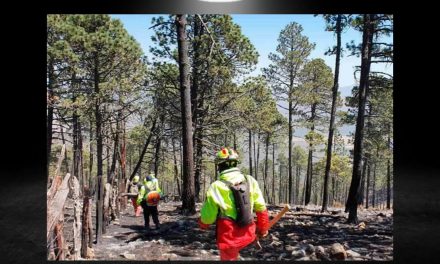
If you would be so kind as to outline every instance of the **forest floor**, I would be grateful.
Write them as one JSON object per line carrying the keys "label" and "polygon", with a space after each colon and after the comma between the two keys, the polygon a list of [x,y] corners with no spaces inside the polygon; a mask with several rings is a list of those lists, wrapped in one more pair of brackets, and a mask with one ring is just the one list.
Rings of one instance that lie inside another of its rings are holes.
{"label": "forest floor", "polygon": [[[359,225],[346,224],[347,215],[342,208],[329,208],[329,212],[320,214],[317,206],[293,207],[270,231],[268,236],[260,241],[263,249],[259,251],[251,244],[240,252],[240,260],[328,260],[341,258],[347,260],[393,260],[393,210],[358,210]],[[128,204],[126,210],[121,213],[121,217],[109,225],[100,243],[93,245],[94,260],[219,260],[218,250],[215,241],[215,225],[211,225],[210,229],[206,231],[198,228],[197,220],[201,204],[197,204],[197,214],[193,216],[184,216],[179,214],[179,207],[182,202],[168,202],[159,204],[159,217],[161,224],[160,230],[144,231],[144,223],[143,216],[135,217],[132,206]],[[268,206],[269,213],[272,217],[283,208],[280,206]]]}

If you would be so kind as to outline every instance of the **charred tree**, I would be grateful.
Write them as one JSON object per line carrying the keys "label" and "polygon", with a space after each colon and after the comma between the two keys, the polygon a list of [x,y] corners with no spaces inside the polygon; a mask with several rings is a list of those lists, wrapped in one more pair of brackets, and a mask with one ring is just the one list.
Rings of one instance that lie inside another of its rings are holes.
{"label": "charred tree", "polygon": [[370,71],[372,47],[373,36],[375,29],[375,14],[365,14],[363,17],[363,33],[361,69],[359,88],[359,99],[357,115],[355,135],[353,155],[353,170],[349,193],[346,204],[345,212],[349,212],[348,223],[358,223],[357,212],[357,201],[360,194],[360,187],[362,172],[362,165],[364,130],[365,109],[367,98],[368,86]]}
{"label": "charred tree", "polygon": [[336,21],[336,39],[337,37],[336,53],[335,70],[334,81],[332,91],[332,104],[330,116],[330,120],[328,137],[326,159],[326,167],[325,167],[323,200],[321,212],[327,211],[328,201],[328,183],[330,175],[331,162],[332,158],[332,150],[333,140],[335,125],[336,105],[337,105],[339,73],[340,60],[341,52],[341,38],[342,24],[341,26],[342,15],[338,13]]}
{"label": "charred tree", "polygon": [[194,171],[193,152],[192,129],[191,104],[190,77],[188,51],[188,45],[186,29],[187,22],[186,15],[177,15],[175,22],[177,33],[179,74],[180,83],[181,101],[183,145],[183,182],[182,205],[182,213],[187,214],[196,214],[195,206]]}

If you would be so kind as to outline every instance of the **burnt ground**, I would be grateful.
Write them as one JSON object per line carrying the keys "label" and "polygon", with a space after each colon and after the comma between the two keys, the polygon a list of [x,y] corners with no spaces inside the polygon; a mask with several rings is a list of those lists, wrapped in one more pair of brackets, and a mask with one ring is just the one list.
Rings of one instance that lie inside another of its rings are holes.
{"label": "burnt ground", "polygon": [[[329,212],[321,214],[318,207],[310,206],[306,207],[294,207],[271,229],[268,236],[260,241],[263,249],[259,251],[251,244],[240,252],[240,259],[245,260],[328,260],[342,258],[349,260],[393,260],[393,212],[389,210],[369,210],[359,209],[358,213],[360,225],[346,224],[347,215],[342,208],[329,208]],[[148,232],[143,230],[144,223],[143,216],[135,217],[132,206],[128,204],[126,210],[121,213],[121,217],[111,223],[99,244],[94,244],[94,260],[219,260],[218,252],[215,242],[215,224],[207,231],[199,229],[197,223],[199,212],[193,216],[183,216],[179,214],[180,201],[159,204],[159,217],[161,224],[160,231],[153,230]],[[274,215],[281,210],[282,206],[268,206],[270,215]],[[338,242],[345,254],[340,254],[330,249]],[[197,212],[201,205],[197,204]]]}

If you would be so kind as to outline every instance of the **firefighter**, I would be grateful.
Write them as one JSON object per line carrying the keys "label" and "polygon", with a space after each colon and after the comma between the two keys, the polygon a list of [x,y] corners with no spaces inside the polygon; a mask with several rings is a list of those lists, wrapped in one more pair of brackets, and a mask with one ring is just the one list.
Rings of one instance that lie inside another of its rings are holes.
{"label": "firefighter", "polygon": [[160,229],[160,225],[158,215],[158,209],[157,207],[162,193],[157,179],[153,173],[151,173],[143,180],[143,186],[140,188],[139,193],[137,200],[137,204],[142,206],[144,214],[145,228],[147,231],[150,230],[149,223],[150,214],[156,227],[156,231]]}
{"label": "firefighter", "polygon": [[[139,190],[141,189],[142,185],[139,180],[140,179],[139,175],[135,175],[132,180],[131,185],[130,183],[130,188],[129,192],[139,194]],[[137,216],[138,218],[141,214],[142,208],[141,206],[137,204],[137,198],[132,197],[131,199],[134,209],[136,218]]]}
{"label": "firefighter", "polygon": [[[220,255],[220,260],[237,260],[239,256],[239,251],[254,241],[257,235],[260,237],[264,237],[268,235],[269,221],[268,213],[262,193],[256,180],[250,175],[243,175],[237,167],[239,163],[239,157],[236,151],[230,148],[222,148],[216,155],[215,161],[218,167],[219,175],[219,180],[213,182],[207,192],[206,198],[201,210],[201,215],[198,221],[200,228],[204,229],[208,229],[210,224],[216,223],[216,240]],[[240,186],[242,192],[238,192],[241,196],[234,195],[233,186]],[[253,213],[255,212],[257,219],[256,223],[254,222]],[[237,208],[237,204],[242,207]]]}

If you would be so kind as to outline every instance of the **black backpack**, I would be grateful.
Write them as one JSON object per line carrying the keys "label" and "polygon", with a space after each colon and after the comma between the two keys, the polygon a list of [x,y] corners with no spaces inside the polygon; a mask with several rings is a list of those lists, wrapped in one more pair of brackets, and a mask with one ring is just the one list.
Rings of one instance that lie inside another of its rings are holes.
{"label": "black backpack", "polygon": [[237,218],[235,221],[239,227],[243,227],[248,225],[253,222],[253,215],[251,210],[250,191],[250,185],[249,181],[245,175],[245,181],[239,183],[235,185],[228,181],[220,180],[225,183],[229,187],[233,194],[235,201],[235,205],[237,212]]}

